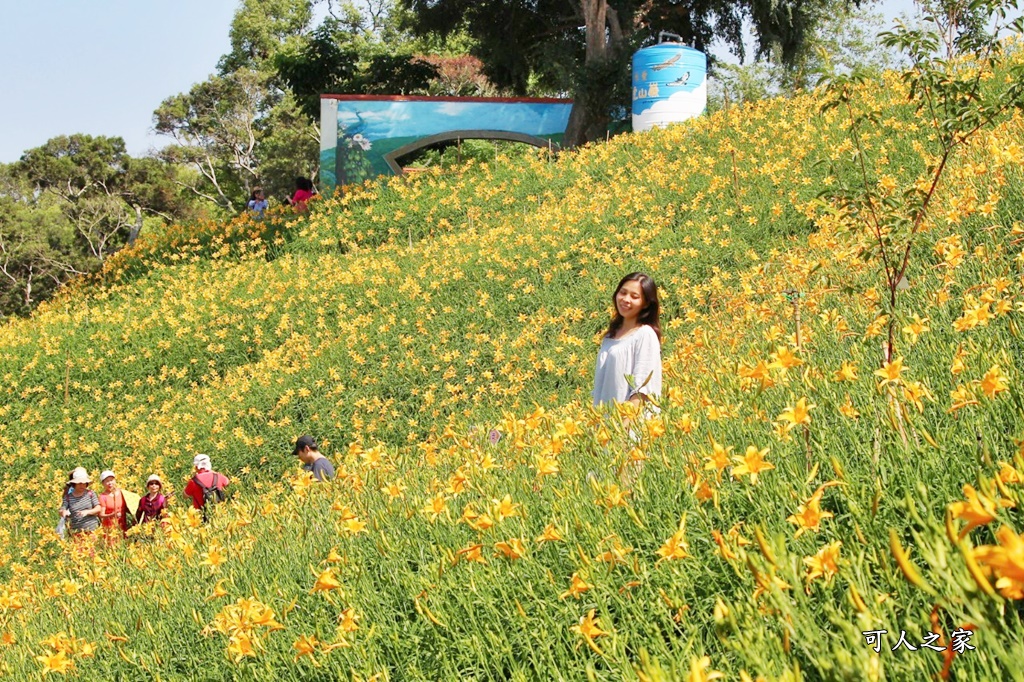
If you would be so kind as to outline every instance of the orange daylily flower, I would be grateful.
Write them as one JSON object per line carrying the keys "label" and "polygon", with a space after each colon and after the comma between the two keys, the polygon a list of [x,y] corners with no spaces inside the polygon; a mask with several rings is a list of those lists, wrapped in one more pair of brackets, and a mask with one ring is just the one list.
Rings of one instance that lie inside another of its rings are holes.
{"label": "orange daylily flower", "polygon": [[600,654],[600,651],[593,642],[594,639],[609,633],[601,629],[599,619],[595,617],[595,609],[591,609],[586,615],[580,618],[578,625],[571,626],[570,630],[582,636],[591,648]]}
{"label": "orange daylily flower", "polygon": [[818,531],[823,520],[834,517],[831,512],[821,510],[820,504],[823,493],[826,488],[838,484],[834,480],[819,487],[808,500],[799,505],[797,513],[788,517],[787,521],[798,526],[794,539],[809,530]]}
{"label": "orange daylily flower", "polygon": [[708,456],[704,468],[706,470],[714,470],[720,472],[730,465],[730,457],[733,449],[732,446],[722,446],[713,439],[711,440],[712,448],[712,454]]}
{"label": "orange daylily flower", "polygon": [[342,525],[342,530],[349,535],[356,535],[365,531],[367,524],[357,518],[353,518],[345,521]]}
{"label": "orange daylily flower", "polygon": [[494,545],[496,551],[495,556],[503,556],[511,560],[516,560],[525,556],[526,550],[522,541],[518,538],[509,539],[511,540],[499,542]]}
{"label": "orange daylily flower", "polygon": [[314,658],[316,648],[319,642],[314,635],[302,635],[293,643],[293,647],[297,652],[294,658],[296,662],[303,656],[307,656]]}
{"label": "orange daylily flower", "polygon": [[254,657],[257,653],[253,644],[252,638],[246,633],[242,631],[237,631],[229,637],[229,644],[227,648],[228,653],[236,663],[245,657]]}
{"label": "orange daylily flower", "polygon": [[1000,461],[999,464],[1001,468],[997,474],[1000,480],[1004,484],[1021,484],[1024,480],[1016,468],[1006,462]]}
{"label": "orange daylily flower", "polygon": [[780,369],[784,372],[788,369],[802,365],[803,361],[796,356],[788,347],[780,347],[770,356],[773,360],[768,366],[773,369]]}
{"label": "orange daylily flower", "polygon": [[738,462],[738,465],[733,467],[730,472],[731,476],[735,478],[739,478],[744,475],[750,475],[751,484],[756,484],[757,480],[758,474],[764,471],[775,469],[774,465],[764,460],[764,456],[769,452],[769,448],[758,450],[755,446],[751,445],[747,447],[745,455],[734,457],[734,461]]}
{"label": "orange daylily flower", "polygon": [[571,583],[569,589],[558,597],[561,600],[570,596],[579,600],[580,595],[593,587],[593,586],[580,577],[578,573],[574,572],[571,577]]}
{"label": "orange daylily flower", "polygon": [[[960,533],[961,539],[973,529],[980,526],[988,524],[996,519],[997,503],[986,496],[976,491],[972,485],[966,483],[962,489],[966,500],[950,503],[949,508],[954,518],[967,520],[967,524]],[[999,500],[999,506],[1013,506],[1009,500]]]}
{"label": "orange daylily flower", "polygon": [[332,590],[339,590],[342,586],[341,582],[339,581],[333,568],[327,568],[317,576],[312,592],[328,592]]}
{"label": "orange daylily flower", "polygon": [[221,579],[215,584],[213,592],[211,596],[206,599],[209,601],[226,596],[228,593],[224,585],[227,579]]}
{"label": "orange daylily flower", "polygon": [[882,379],[880,385],[892,384],[895,385],[900,384],[902,372],[906,369],[903,365],[903,358],[897,358],[890,362],[885,362],[881,369],[875,370],[874,375]]}
{"label": "orange daylily flower", "polygon": [[681,527],[668,539],[663,544],[656,553],[661,557],[658,562],[666,560],[676,560],[688,557],[688,547],[685,538],[685,532]]}
{"label": "orange daylily flower", "polygon": [[839,370],[835,371],[834,378],[836,382],[845,381],[853,381],[857,379],[857,375],[856,373],[857,369],[855,364],[848,362],[843,362]]}
{"label": "orange daylily flower", "polygon": [[476,543],[459,550],[456,555],[464,558],[468,561],[484,564],[488,563],[485,557],[483,557],[482,552],[483,544],[479,543]]}
{"label": "orange daylily flower", "polygon": [[978,405],[980,403],[968,387],[964,385],[961,385],[949,393],[953,403],[946,413],[951,413],[964,407],[971,405]]}
{"label": "orange daylily flower", "polygon": [[839,571],[838,563],[842,541],[836,541],[823,547],[814,555],[803,558],[803,563],[809,568],[805,579],[809,583],[819,577],[823,578],[826,585],[830,584],[832,579]]}
{"label": "orange daylily flower", "polygon": [[782,413],[778,416],[777,420],[788,422],[790,427],[810,423],[811,419],[809,415],[810,410],[816,408],[815,404],[807,405],[806,398],[800,398],[794,406],[787,406]]}
{"label": "orange daylily flower", "polygon": [[500,522],[507,518],[520,515],[520,504],[512,502],[510,495],[506,494],[501,500],[492,499],[492,512],[497,521]]}
{"label": "orange daylily flower", "polygon": [[995,586],[1006,599],[1024,599],[1024,535],[1019,535],[1007,526],[1002,526],[997,530],[995,535],[999,544],[979,546],[973,550],[973,555],[977,562],[991,569],[996,577]]}
{"label": "orange daylily flower", "polygon": [[34,657],[43,666],[43,675],[53,672],[61,674],[65,674],[74,667],[74,661],[70,659],[64,651],[58,651],[51,654],[46,654]]}
{"label": "orange daylily flower", "polygon": [[554,524],[548,524],[545,528],[541,536],[536,538],[536,542],[540,543],[543,542],[550,542],[561,541],[564,539]]}
{"label": "orange daylily flower", "polygon": [[431,522],[435,522],[440,515],[446,512],[447,504],[443,494],[439,493],[426,504],[422,511],[426,514]]}
{"label": "orange daylily flower", "polygon": [[980,383],[981,389],[989,399],[993,399],[1000,393],[1008,390],[1007,378],[1002,372],[998,365],[993,365],[985,374]]}

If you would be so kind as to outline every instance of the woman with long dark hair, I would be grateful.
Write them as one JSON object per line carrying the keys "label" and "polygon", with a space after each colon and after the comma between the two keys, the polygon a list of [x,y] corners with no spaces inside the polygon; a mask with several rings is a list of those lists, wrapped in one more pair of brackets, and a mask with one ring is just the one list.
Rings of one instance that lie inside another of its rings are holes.
{"label": "woman with long dark hair", "polygon": [[662,387],[660,311],[657,288],[653,279],[645,273],[634,272],[623,277],[616,288],[612,298],[615,312],[602,342],[598,356],[592,397],[594,406],[629,402],[644,410],[657,411],[657,405],[650,400],[659,398]]}

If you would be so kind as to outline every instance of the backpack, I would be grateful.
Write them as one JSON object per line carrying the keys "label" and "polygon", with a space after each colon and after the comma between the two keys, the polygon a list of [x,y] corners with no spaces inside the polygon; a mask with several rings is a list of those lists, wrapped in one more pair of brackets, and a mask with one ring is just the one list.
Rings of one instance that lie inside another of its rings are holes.
{"label": "backpack", "polygon": [[202,509],[204,522],[208,522],[207,511],[209,504],[213,503],[222,502],[225,498],[224,491],[217,487],[218,479],[218,474],[212,471],[212,486],[208,487],[203,485],[198,478],[198,474],[193,476],[192,481],[202,490],[203,496],[203,504]]}

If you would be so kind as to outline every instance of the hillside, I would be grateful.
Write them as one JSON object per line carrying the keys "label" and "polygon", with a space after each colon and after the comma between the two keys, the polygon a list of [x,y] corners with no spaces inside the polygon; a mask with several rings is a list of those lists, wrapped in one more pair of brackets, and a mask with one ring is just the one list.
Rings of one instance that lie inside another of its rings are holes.
{"label": "hillside", "polygon": [[[118,254],[99,277],[79,282],[27,320],[0,328],[0,669],[18,679],[68,666],[83,679],[151,675],[160,679],[913,679],[952,670],[956,679],[1023,679],[1021,531],[1021,240],[1024,237],[1020,114],[985,132],[953,161],[906,278],[896,350],[901,363],[882,368],[883,286],[868,238],[819,195],[845,180],[851,151],[842,111],[821,112],[821,94],[756,103],[657,132],[617,138],[552,160],[544,152],[523,163],[500,157],[453,174],[369,184],[318,204],[308,217],[277,212],[263,225],[246,220],[174,229]],[[639,445],[618,422],[590,410],[589,388],[613,286],[632,269],[650,272],[661,287],[666,382],[662,417],[644,424]],[[159,472],[177,495],[170,525],[155,535],[85,555],[62,547],[51,533],[66,472],[81,463],[94,475],[113,467],[125,488],[140,490],[148,473]],[[923,171],[929,132],[895,77],[857,92],[858,103],[878,112],[866,141],[885,162],[872,172],[908,186]],[[178,496],[197,451],[234,479],[234,498],[204,528]],[[299,433],[315,433],[341,474],[332,486],[311,486],[289,454]],[[915,647],[931,630],[947,645],[954,630],[969,627],[974,650],[889,652],[902,629]],[[626,461],[644,461],[629,491],[611,470]],[[864,631],[888,630],[879,654],[865,640]]]}

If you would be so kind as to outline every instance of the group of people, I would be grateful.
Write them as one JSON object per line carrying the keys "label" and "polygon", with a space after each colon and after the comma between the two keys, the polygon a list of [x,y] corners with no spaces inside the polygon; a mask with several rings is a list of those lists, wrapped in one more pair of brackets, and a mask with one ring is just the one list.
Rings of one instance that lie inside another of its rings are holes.
{"label": "group of people", "polygon": [[[292,206],[296,212],[305,212],[308,202],[316,193],[312,180],[306,177],[300,176],[295,179],[295,189],[292,195],[283,199],[282,203]],[[252,191],[247,206],[248,211],[257,219],[262,219],[269,204],[261,187],[255,187]]]}
{"label": "group of people", "polygon": [[[161,520],[169,502],[163,493],[163,482],[158,474],[151,474],[146,481],[147,493],[141,498],[120,488],[115,473],[111,470],[104,470],[99,477],[105,491],[98,494],[90,488],[92,481],[86,469],[80,466],[71,472],[63,493],[59,512],[62,522],[57,529],[63,538],[66,525],[73,536],[92,533],[103,527],[114,538],[118,532],[123,536],[131,525]],[[213,469],[209,455],[199,454],[193,458],[193,474],[182,492],[207,521],[208,505],[224,499],[224,490],[231,482],[228,476]],[[318,444],[312,436],[304,435],[298,438],[292,452],[317,481],[331,480],[335,474],[333,464],[320,452]]]}
{"label": "group of people", "polygon": [[[104,491],[98,495],[90,487],[92,481],[86,469],[80,466],[72,471],[65,487],[59,511],[62,523],[57,529],[62,535],[66,525],[73,536],[91,533],[101,528],[105,529],[114,537],[118,531],[123,536],[131,525],[156,521],[162,518],[168,502],[163,493],[163,482],[158,474],[151,474],[146,481],[147,493],[140,497],[121,488],[113,471],[108,469],[99,474]],[[231,481],[228,477],[213,470],[209,456],[200,453],[193,458],[194,473],[183,491],[196,509],[204,510],[211,499],[223,499],[224,489]]]}
{"label": "group of people", "polygon": [[[633,403],[643,415],[659,411],[657,400],[662,388],[660,309],[656,284],[649,275],[634,271],[621,279],[612,296],[615,313],[604,336],[597,358],[592,399],[595,407],[617,403]],[[89,488],[91,480],[85,468],[77,467],[70,475],[61,503],[60,515],[70,526],[72,534],[90,533],[102,527],[126,532],[131,523],[144,523],[160,520],[168,502],[162,492],[163,482],[157,474],[150,475],[146,482],[147,494],[139,499],[135,510],[130,517],[125,492],[120,488],[113,470],[106,470],[99,476],[105,490],[98,495]],[[194,472],[184,489],[184,495],[191,500],[194,508],[203,511],[205,521],[209,501],[222,499],[231,479],[212,469],[210,458],[202,453],[193,459]],[[310,434],[297,438],[292,452],[317,481],[331,480],[335,474],[333,464],[320,452],[316,441]]]}

